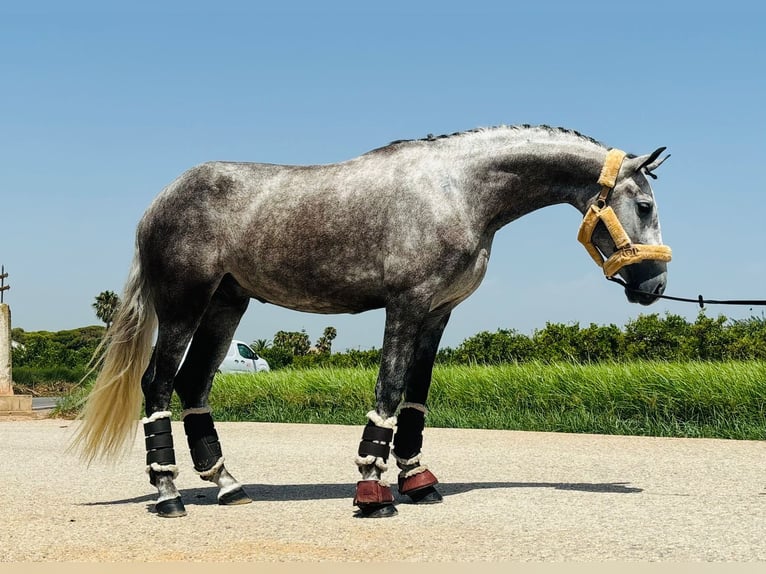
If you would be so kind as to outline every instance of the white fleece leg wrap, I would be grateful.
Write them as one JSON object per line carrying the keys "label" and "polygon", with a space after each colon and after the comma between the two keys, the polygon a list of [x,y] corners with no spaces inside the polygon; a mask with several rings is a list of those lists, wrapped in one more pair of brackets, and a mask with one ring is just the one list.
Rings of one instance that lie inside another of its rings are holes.
{"label": "white fleece leg wrap", "polygon": [[195,471],[201,478],[207,480],[212,479],[215,475],[223,466],[224,461],[224,457],[220,457],[216,463],[209,469],[205,471]]}
{"label": "white fleece leg wrap", "polygon": [[361,467],[362,466],[374,465],[377,468],[382,472],[386,472],[388,470],[388,466],[386,462],[380,457],[376,457],[372,455],[369,455],[365,457],[357,456],[355,459],[356,464]]}
{"label": "white fleece leg wrap", "polygon": [[141,419],[141,424],[146,424],[164,418],[172,418],[172,411],[158,411],[147,417]]}
{"label": "white fleece leg wrap", "polygon": [[172,465],[162,465],[158,463],[153,463],[147,466],[145,470],[148,475],[152,469],[154,472],[172,472],[174,481],[176,479],[179,473],[178,466],[174,464]]}
{"label": "white fleece leg wrap", "polygon": [[421,463],[422,451],[415,456],[409,459],[403,459],[399,457],[394,453],[392,453],[397,462],[397,464],[401,470],[398,477],[407,478],[423,472],[429,468],[426,465]]}
{"label": "white fleece leg wrap", "polygon": [[374,410],[367,413],[368,419],[373,422],[376,426],[389,429],[394,429],[396,426],[397,420],[396,416],[389,417],[388,419],[384,419]]}

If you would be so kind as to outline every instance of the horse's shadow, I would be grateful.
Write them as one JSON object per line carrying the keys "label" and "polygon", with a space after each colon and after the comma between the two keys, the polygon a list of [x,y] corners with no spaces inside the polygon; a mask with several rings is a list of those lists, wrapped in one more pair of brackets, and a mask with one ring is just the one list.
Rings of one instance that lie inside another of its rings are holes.
{"label": "horse's shadow", "polygon": [[[355,491],[355,483],[337,483],[333,484],[247,484],[243,486],[253,501],[282,502],[341,499],[352,499]],[[535,482],[459,482],[457,483],[440,483],[438,489],[445,498],[462,494],[476,490],[532,488],[543,488],[604,494],[633,494],[643,492],[643,489],[630,486],[625,482],[599,483],[557,483]],[[217,504],[217,486],[183,489],[179,491],[186,505],[210,505]],[[84,506],[95,506],[129,504],[142,502],[153,503],[157,494],[148,494],[142,496],[118,500],[83,503]],[[408,502],[409,498],[399,495],[394,486],[395,504]]]}

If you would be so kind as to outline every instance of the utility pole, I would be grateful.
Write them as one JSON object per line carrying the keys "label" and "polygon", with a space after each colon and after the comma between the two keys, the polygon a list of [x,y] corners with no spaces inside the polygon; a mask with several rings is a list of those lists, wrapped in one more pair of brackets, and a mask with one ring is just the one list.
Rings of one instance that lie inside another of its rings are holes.
{"label": "utility pole", "polygon": [[32,395],[14,395],[12,381],[12,350],[11,327],[11,316],[10,307],[4,301],[4,292],[10,289],[10,286],[5,284],[8,275],[2,265],[0,269],[0,415],[7,414],[32,414]]}
{"label": "utility pole", "polygon": [[8,396],[13,395],[11,363],[11,322],[10,309],[8,305],[4,303],[4,292],[11,287],[4,282],[8,276],[3,265],[0,269],[0,396]]}
{"label": "utility pole", "polygon": [[10,289],[9,285],[5,286],[5,280],[8,276],[4,269],[4,264],[0,269],[0,304],[4,304],[4,292]]}

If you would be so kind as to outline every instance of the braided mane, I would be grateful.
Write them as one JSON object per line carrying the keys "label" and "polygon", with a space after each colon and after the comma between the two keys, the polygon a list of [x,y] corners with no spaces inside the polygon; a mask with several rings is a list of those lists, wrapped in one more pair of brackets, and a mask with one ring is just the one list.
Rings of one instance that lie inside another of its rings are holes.
{"label": "braided mane", "polygon": [[430,134],[423,138],[405,139],[394,140],[387,145],[372,150],[368,153],[391,151],[395,148],[405,145],[422,142],[433,142],[460,137],[469,134],[473,134],[487,132],[492,132],[498,130],[514,130],[518,131],[527,130],[536,130],[543,131],[553,134],[566,134],[595,144],[604,147],[600,142],[575,130],[561,127],[554,127],[546,125],[533,126],[529,124],[511,125],[513,126],[502,125],[476,128],[445,134],[438,135]]}

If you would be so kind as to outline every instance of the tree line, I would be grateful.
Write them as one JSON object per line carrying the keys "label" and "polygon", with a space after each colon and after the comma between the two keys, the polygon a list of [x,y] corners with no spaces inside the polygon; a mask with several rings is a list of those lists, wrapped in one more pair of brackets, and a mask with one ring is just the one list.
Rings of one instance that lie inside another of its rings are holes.
{"label": "tree line", "polygon": [[[583,364],[605,362],[627,362],[641,360],[687,361],[766,360],[766,318],[754,316],[743,320],[731,320],[722,315],[713,318],[706,315],[703,309],[692,323],[673,313],[640,315],[623,326],[591,324],[584,328],[578,324],[546,323],[545,327],[527,336],[513,329],[500,329],[494,332],[484,331],[466,339],[455,348],[443,347],[438,352],[435,362],[443,364],[475,364],[492,365],[538,361],[545,362],[574,362]],[[301,368],[320,366],[346,367],[365,366],[377,366],[380,360],[380,349],[356,350],[352,349],[339,353],[301,351],[286,347],[276,337],[273,345],[260,345],[258,352],[276,368],[290,366]]]}
{"label": "tree line", "polygon": [[[483,331],[466,339],[456,347],[443,347],[438,351],[437,364],[477,364],[492,365],[535,361],[589,363],[649,360],[682,361],[766,360],[766,317],[755,316],[742,320],[730,320],[724,316],[708,317],[703,309],[692,323],[679,315],[669,313],[640,315],[621,328],[615,325],[546,323],[545,327],[526,335],[512,329],[499,329],[495,332]],[[338,333],[334,327],[327,327],[319,338],[312,344],[306,332],[277,331],[272,340],[259,339],[252,342],[254,350],[268,361],[272,369],[284,368],[337,367],[375,367],[380,362],[380,349],[350,349],[340,352],[332,352],[332,343]],[[83,372],[107,328],[99,326],[55,332],[27,332],[18,328],[13,329],[13,367],[44,368],[67,368]]]}
{"label": "tree line", "polygon": [[458,363],[496,364],[533,361],[552,362],[564,361],[577,363],[628,362],[639,360],[686,361],[766,360],[766,318],[754,316],[743,320],[729,320],[723,315],[713,318],[706,315],[703,309],[692,323],[673,313],[640,315],[635,319],[628,321],[622,329],[613,324],[607,326],[592,324],[584,328],[577,324],[548,323],[529,337],[512,329],[502,329],[493,333],[481,332],[465,340],[455,349],[441,349],[438,358],[441,362]]}

